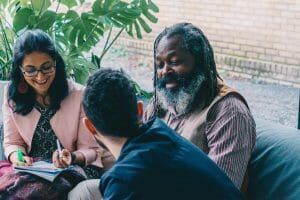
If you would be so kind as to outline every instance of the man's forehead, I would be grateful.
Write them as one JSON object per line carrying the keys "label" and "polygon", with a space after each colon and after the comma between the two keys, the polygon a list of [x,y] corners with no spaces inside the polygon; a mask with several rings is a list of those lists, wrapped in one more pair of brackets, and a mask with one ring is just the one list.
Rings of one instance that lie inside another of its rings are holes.
{"label": "man's forehead", "polygon": [[184,50],[182,46],[182,40],[181,36],[177,35],[176,35],[169,38],[165,36],[161,39],[156,49],[156,53],[158,57],[159,54],[173,54],[177,52],[177,51],[181,51]]}

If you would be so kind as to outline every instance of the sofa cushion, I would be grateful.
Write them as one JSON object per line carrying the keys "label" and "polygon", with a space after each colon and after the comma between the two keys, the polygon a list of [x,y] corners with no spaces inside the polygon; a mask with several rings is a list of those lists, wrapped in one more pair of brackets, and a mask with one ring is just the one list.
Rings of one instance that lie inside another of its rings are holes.
{"label": "sofa cushion", "polygon": [[256,145],[250,161],[248,169],[249,171],[249,182],[247,196],[250,199],[300,199],[300,130],[261,120],[256,120],[257,128],[257,136]]}

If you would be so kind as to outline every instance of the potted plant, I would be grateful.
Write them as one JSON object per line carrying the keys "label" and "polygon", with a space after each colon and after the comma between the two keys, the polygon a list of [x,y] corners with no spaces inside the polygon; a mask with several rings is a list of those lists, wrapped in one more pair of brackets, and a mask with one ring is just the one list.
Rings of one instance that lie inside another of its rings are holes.
{"label": "potted plant", "polygon": [[[84,84],[89,74],[101,67],[101,62],[103,58],[122,32],[127,32],[128,35],[142,39],[142,29],[147,33],[152,31],[147,23],[156,23],[157,19],[153,14],[159,11],[158,7],[150,0],[130,0],[126,1],[116,0],[97,0],[95,1],[85,0],[6,0],[0,0],[0,57],[0,104],[2,104],[3,86],[9,76],[11,67],[14,41],[24,30],[38,28],[47,32],[55,41],[59,51],[66,63],[68,75],[78,82]],[[134,82],[137,94],[148,98],[152,95],[142,89]],[[105,41],[102,50],[92,50],[101,40]],[[84,6],[87,8],[81,12],[77,11],[79,6]],[[0,114],[0,119],[2,118],[2,114]]]}
{"label": "potted plant", "polygon": [[[0,0],[0,7],[1,11],[0,14],[0,43],[2,48],[0,50],[0,63],[1,67],[0,76],[0,80],[7,80],[10,70],[12,54],[12,47],[17,36],[27,29],[39,28],[45,31],[54,38],[57,46],[66,63],[68,75],[72,77],[79,83],[84,83],[89,74],[95,70],[101,67],[101,62],[103,58],[122,32],[127,32],[128,35],[142,39],[142,29],[147,33],[152,32],[148,23],[156,23],[157,19],[153,14],[159,11],[158,7],[150,0],[132,0],[128,1],[114,0],[98,0],[94,1],[86,0],[59,0],[55,1],[45,0]],[[100,52],[92,50],[103,38],[103,49]],[[84,11],[78,13],[78,7],[89,5]]]}

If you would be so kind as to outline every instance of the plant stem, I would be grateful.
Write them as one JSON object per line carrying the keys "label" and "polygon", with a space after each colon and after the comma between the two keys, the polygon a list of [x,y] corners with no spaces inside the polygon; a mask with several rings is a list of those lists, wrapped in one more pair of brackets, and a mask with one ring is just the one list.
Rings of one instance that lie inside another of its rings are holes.
{"label": "plant stem", "polygon": [[123,31],[125,28],[122,28],[114,38],[108,46],[108,47],[105,48],[102,53],[99,59],[100,59],[100,63],[98,64],[100,64],[104,56],[108,51],[113,44],[117,39]]}
{"label": "plant stem", "polygon": [[31,7],[34,12],[35,10],[34,9],[32,0],[30,0],[31,4]]}
{"label": "plant stem", "polygon": [[98,20],[96,24],[91,31],[90,31],[88,36],[87,37],[86,41],[79,49],[81,52],[83,48],[87,43],[87,42],[92,35],[93,32],[100,22],[100,20]]}
{"label": "plant stem", "polygon": [[16,35],[18,36],[17,33],[14,28],[9,22],[10,21],[6,20],[6,17],[2,15],[1,11],[0,14],[0,18],[1,16],[0,21],[2,17],[3,20],[4,18],[5,24],[7,24],[9,27],[15,34]]}
{"label": "plant stem", "polygon": [[45,6],[45,1],[43,1],[43,5],[42,5],[40,10],[39,11],[38,17],[40,17],[41,14],[44,6]]}
{"label": "plant stem", "polygon": [[112,26],[111,26],[106,40],[103,50],[107,49],[106,48],[108,43],[111,36],[112,30]]}
{"label": "plant stem", "polygon": [[61,0],[58,0],[58,2],[55,12],[57,13],[58,10],[61,2]]}
{"label": "plant stem", "polygon": [[6,35],[6,33],[1,19],[0,18],[0,23],[2,32],[3,34],[4,40],[3,40],[4,42],[6,54],[7,59],[9,60],[9,55],[12,55],[13,53],[11,48],[10,47],[8,39]]}

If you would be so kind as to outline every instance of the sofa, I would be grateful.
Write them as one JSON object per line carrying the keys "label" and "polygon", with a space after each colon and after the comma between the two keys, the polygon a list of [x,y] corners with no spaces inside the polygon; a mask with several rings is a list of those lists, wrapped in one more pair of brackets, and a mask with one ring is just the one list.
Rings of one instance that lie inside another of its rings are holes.
{"label": "sofa", "polygon": [[296,200],[300,199],[300,130],[262,120],[256,120],[257,130],[257,136],[256,145],[252,154],[248,167],[249,177],[248,190],[246,195],[247,199],[269,199]]}
{"label": "sofa", "polygon": [[[276,199],[293,200],[300,199],[300,130],[288,127],[262,120],[256,120],[257,128],[257,141],[248,166],[249,178],[248,188],[246,196],[246,199],[261,200]],[[5,159],[3,153],[3,148],[0,144],[0,160]],[[3,129],[1,124],[0,129],[0,141],[3,141]]]}

